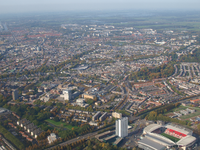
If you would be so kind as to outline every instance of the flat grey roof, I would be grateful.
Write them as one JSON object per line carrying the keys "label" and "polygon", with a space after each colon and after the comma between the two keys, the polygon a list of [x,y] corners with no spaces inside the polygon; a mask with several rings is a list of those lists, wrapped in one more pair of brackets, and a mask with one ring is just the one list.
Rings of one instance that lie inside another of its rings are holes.
{"label": "flat grey roof", "polygon": [[150,147],[155,150],[162,150],[166,147],[162,145],[151,140],[147,138],[144,138],[137,143],[139,143],[146,146]]}
{"label": "flat grey roof", "polygon": [[153,141],[155,141],[165,146],[171,146],[175,145],[175,143],[169,139],[161,135],[153,133],[149,133],[151,134],[146,134],[146,136],[145,137],[152,140]]}
{"label": "flat grey roof", "polygon": [[0,107],[0,113],[5,113],[3,112],[8,111],[10,110]]}

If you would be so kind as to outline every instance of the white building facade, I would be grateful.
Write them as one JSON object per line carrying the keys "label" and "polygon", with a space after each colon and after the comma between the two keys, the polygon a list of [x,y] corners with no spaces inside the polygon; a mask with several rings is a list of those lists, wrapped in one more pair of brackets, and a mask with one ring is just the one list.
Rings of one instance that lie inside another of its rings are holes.
{"label": "white building facade", "polygon": [[49,144],[50,144],[57,140],[57,135],[55,133],[51,133],[50,136],[47,137]]}
{"label": "white building facade", "polygon": [[128,137],[128,117],[123,117],[125,118],[118,119],[116,122],[116,135],[122,138],[126,137],[127,135]]}
{"label": "white building facade", "polygon": [[65,89],[67,90],[64,90],[62,95],[60,96],[64,98],[64,100],[71,100],[72,98],[72,91],[69,89]]}

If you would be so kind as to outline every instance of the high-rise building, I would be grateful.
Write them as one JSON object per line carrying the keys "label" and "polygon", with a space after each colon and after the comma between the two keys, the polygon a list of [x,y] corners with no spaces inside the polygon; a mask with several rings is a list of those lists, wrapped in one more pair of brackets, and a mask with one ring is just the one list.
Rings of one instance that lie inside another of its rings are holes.
{"label": "high-rise building", "polygon": [[19,98],[18,94],[18,90],[14,90],[12,93],[12,96],[13,100],[17,100]]}
{"label": "high-rise building", "polygon": [[37,51],[40,51],[40,47],[37,47]]}
{"label": "high-rise building", "polygon": [[60,96],[64,98],[64,100],[71,100],[72,98],[72,93],[71,89],[68,89],[64,90],[62,95]]}
{"label": "high-rise building", "polygon": [[123,138],[127,136],[128,136],[128,117],[123,117],[125,118],[118,119],[116,122],[116,135]]}

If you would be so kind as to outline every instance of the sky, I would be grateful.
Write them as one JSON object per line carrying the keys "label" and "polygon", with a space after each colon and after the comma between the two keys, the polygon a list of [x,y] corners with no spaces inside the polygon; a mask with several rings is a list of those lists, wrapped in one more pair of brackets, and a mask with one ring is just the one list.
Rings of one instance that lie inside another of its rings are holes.
{"label": "sky", "polygon": [[13,13],[34,12],[51,12],[72,11],[100,11],[109,10],[107,11],[114,10],[167,10],[200,10],[200,0],[0,0],[0,14]]}

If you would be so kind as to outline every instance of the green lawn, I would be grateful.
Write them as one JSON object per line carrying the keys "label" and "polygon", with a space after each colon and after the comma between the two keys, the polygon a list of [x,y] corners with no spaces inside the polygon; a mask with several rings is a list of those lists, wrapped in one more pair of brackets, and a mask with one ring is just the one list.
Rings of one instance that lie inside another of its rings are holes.
{"label": "green lawn", "polygon": [[196,111],[195,113],[191,113],[187,115],[184,115],[179,118],[184,119],[186,119],[194,117],[200,115],[200,108],[196,107],[184,106],[180,105],[179,107],[172,110],[172,112],[173,112],[177,111],[175,112],[182,110],[184,110],[188,108],[193,109],[197,110]]}
{"label": "green lawn", "polygon": [[60,126],[59,127],[63,126],[63,127],[71,130],[73,127],[76,129],[80,127],[69,125],[68,125],[65,123],[61,122],[57,122],[53,120],[49,119],[47,119],[46,122],[48,122],[56,126]]}
{"label": "green lawn", "polygon": [[179,112],[180,110],[184,110],[188,108],[193,109],[197,110],[196,111],[195,113],[190,114],[181,116],[180,118],[182,119],[186,119],[200,115],[200,108],[196,107],[184,106],[181,105],[177,108],[175,108],[170,111],[166,113],[166,115],[173,112]]}
{"label": "green lawn", "polygon": [[[200,108],[198,107],[196,107],[184,106],[181,105],[177,108],[176,109],[184,110],[183,109],[191,108],[189,109],[194,109],[198,111],[199,110],[200,112]],[[175,110],[174,108],[173,110]]]}
{"label": "green lawn", "polygon": [[59,125],[64,124],[66,123],[59,122],[53,121],[55,120],[47,119],[46,121],[56,126],[61,126]]}
{"label": "green lawn", "polygon": [[178,112],[178,111],[187,109],[189,107],[186,107],[181,105],[177,108],[175,108],[165,113],[166,114],[168,114],[174,112]]}
{"label": "green lawn", "polygon": [[161,133],[161,135],[173,141],[174,142],[178,142],[180,139],[177,138],[167,134],[163,133]]}

